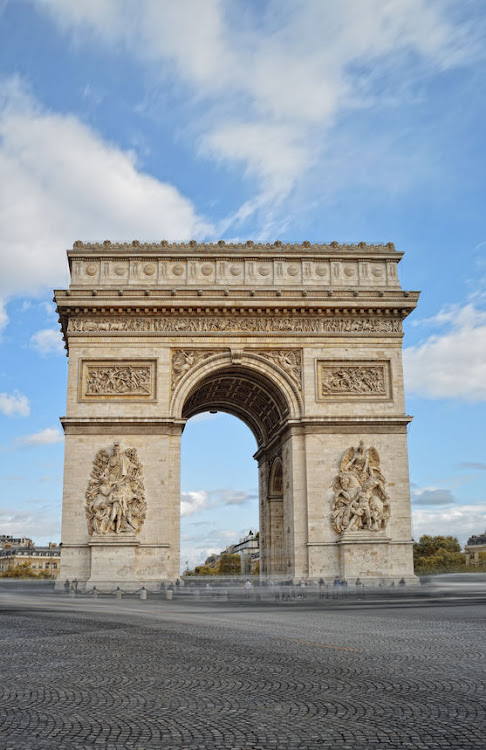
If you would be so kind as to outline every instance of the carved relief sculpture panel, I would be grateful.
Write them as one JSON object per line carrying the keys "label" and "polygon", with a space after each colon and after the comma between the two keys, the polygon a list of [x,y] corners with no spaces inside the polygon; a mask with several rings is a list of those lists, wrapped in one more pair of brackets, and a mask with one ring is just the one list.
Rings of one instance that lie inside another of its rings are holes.
{"label": "carved relief sculpture panel", "polygon": [[301,391],[302,387],[302,359],[301,350],[249,350],[268,360],[284,371],[294,382]]}
{"label": "carved relief sculpture panel", "polygon": [[318,401],[340,399],[351,400],[360,399],[389,400],[392,396],[391,390],[390,361],[368,361],[327,361],[317,360],[316,365],[316,396]]}
{"label": "carved relief sculpture panel", "polygon": [[94,361],[82,360],[80,371],[79,401],[106,400],[117,400],[154,401],[156,397],[156,360],[144,360],[122,361],[112,360]]}
{"label": "carved relief sculpture panel", "polygon": [[213,350],[209,351],[205,350],[177,350],[173,353],[172,360],[171,385],[171,389],[174,390],[179,381],[183,378],[186,373],[194,367],[209,357],[217,353],[217,352]]}
{"label": "carved relief sculpture panel", "polygon": [[127,332],[138,333],[142,332],[165,333],[242,333],[246,332],[267,333],[277,332],[282,333],[302,333],[318,334],[322,333],[337,334],[399,334],[402,330],[401,319],[370,316],[358,317],[278,316],[250,316],[243,318],[212,316],[182,316],[124,317],[115,315],[111,317],[83,316],[69,319],[67,329],[69,334],[84,333],[123,333]]}
{"label": "carved relief sculpture panel", "polygon": [[390,515],[390,502],[385,488],[386,482],[380,468],[380,461],[378,453],[374,447],[365,448],[362,440],[357,448],[351,447],[344,453],[340,465],[340,471],[333,484],[334,498],[332,509],[332,523],[337,534],[348,531],[358,531],[379,532],[386,528]]}
{"label": "carved relief sculpture panel", "polygon": [[119,443],[114,443],[112,455],[103,449],[97,452],[86,493],[86,512],[89,535],[136,534],[143,525],[146,513],[146,505],[142,475],[142,467],[135,448],[121,449]]}

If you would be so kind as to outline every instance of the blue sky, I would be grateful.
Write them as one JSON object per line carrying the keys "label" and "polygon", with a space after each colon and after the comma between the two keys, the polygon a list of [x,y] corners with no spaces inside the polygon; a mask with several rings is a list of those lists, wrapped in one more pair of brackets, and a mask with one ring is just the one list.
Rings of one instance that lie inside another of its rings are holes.
{"label": "blue sky", "polygon": [[[52,304],[52,288],[67,285],[65,250],[75,240],[244,239],[296,241],[392,241],[407,254],[401,264],[402,286],[423,291],[418,309],[406,323],[404,344],[408,412],[416,416],[408,434],[415,538],[424,533],[453,533],[463,540],[486,528],[486,463],[484,431],[486,390],[485,53],[486,11],[482,0],[345,0],[335,3],[316,0],[138,0],[2,0],[0,8],[0,532],[31,535],[39,542],[59,539],[63,448],[58,419],[64,412],[67,365]],[[256,467],[251,457],[255,447],[250,431],[233,417],[208,415],[190,420],[183,437],[183,559],[194,563],[257,526]],[[219,445],[225,460],[212,459]]]}

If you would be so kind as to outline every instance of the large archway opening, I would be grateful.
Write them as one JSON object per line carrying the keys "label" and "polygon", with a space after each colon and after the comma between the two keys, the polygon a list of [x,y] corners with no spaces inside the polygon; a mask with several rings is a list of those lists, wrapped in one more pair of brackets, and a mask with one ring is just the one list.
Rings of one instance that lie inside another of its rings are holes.
{"label": "large archway opening", "polygon": [[[287,567],[286,542],[284,531],[286,521],[285,484],[285,470],[282,458],[282,435],[290,414],[290,406],[281,388],[268,375],[241,365],[230,365],[202,375],[185,394],[181,417],[188,420],[199,415],[224,413],[236,417],[249,427],[256,441],[257,450],[253,454],[258,464],[258,527],[260,546],[260,573],[265,576],[282,576],[288,573]],[[243,456],[245,440],[232,443],[230,428],[221,454],[216,457],[216,468],[212,483],[222,485],[217,476],[217,465],[222,466],[227,456],[229,462],[236,466],[240,460],[245,466],[249,455]],[[183,485],[186,481],[186,467],[184,454],[182,454]],[[182,548],[188,550],[187,539],[182,538]],[[201,502],[211,502],[206,494],[201,496]],[[211,450],[211,446],[206,444],[205,450]],[[185,562],[183,553],[182,561],[184,566]],[[182,514],[186,513],[183,505]],[[237,493],[243,490],[236,488]]]}
{"label": "large archway opening", "polygon": [[[258,468],[253,456],[257,448],[254,436],[247,426],[238,418],[223,412],[212,413],[204,412],[188,420],[181,439],[181,571],[192,570],[209,560],[213,565],[217,565],[216,556],[229,547],[237,546],[240,562],[242,574],[249,570],[258,572],[257,560],[252,549],[254,545],[239,544],[251,532],[256,536],[259,525]],[[248,555],[255,556],[247,560]]]}

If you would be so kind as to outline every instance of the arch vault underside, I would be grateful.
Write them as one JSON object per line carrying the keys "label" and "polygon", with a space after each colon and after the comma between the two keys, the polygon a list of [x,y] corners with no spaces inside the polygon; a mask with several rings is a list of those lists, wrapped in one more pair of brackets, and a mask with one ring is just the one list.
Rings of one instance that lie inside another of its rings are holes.
{"label": "arch vault underside", "polygon": [[413,578],[406,432],[401,355],[401,321],[416,306],[418,293],[401,291],[396,268],[402,255],[392,246],[283,245],[111,244],[76,244],[68,254],[71,271],[71,287],[55,293],[69,360],[67,411],[62,421],[66,436],[62,534],[61,580],[77,578],[84,587],[158,588],[163,581],[174,580],[180,573],[180,438],[186,420],[204,410],[226,411],[246,422],[257,440],[260,506],[261,573],[265,576],[308,578],[360,577],[367,580]]}
{"label": "arch vault underside", "polygon": [[185,420],[199,413],[213,409],[230,413],[239,418],[246,423],[253,433],[259,447],[266,445],[287,421],[289,414],[289,409],[282,395],[268,378],[255,371],[248,371],[240,366],[214,372],[206,376],[196,385],[184,404],[182,416]]}

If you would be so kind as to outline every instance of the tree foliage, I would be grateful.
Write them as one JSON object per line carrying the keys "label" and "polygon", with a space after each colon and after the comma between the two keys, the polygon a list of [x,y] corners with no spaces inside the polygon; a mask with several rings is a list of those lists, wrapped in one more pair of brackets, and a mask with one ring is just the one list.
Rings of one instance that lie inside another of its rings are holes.
{"label": "tree foliage", "polygon": [[414,544],[413,553],[415,574],[455,572],[459,572],[465,569],[466,561],[457,538],[452,536],[433,536],[425,535],[420,538],[419,542]]}
{"label": "tree foliage", "polygon": [[220,557],[218,564],[218,573],[221,575],[241,575],[241,557],[237,554],[233,554],[223,553]]}
{"label": "tree foliage", "polygon": [[184,575],[189,576],[193,575],[198,576],[231,575],[241,575],[241,559],[240,555],[236,554],[223,553],[215,562],[217,564],[207,564],[210,559],[209,557],[204,565],[195,566],[194,571],[186,571]]}
{"label": "tree foliage", "polygon": [[49,578],[54,577],[47,571],[41,571],[37,573],[33,570],[30,563],[24,562],[0,574],[0,577],[7,578]]}
{"label": "tree foliage", "polygon": [[187,571],[185,575],[208,576],[213,575],[217,575],[217,569],[208,565],[204,564],[205,565],[196,566],[193,571]]}

